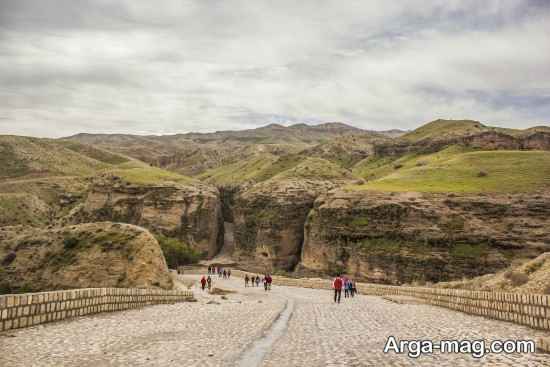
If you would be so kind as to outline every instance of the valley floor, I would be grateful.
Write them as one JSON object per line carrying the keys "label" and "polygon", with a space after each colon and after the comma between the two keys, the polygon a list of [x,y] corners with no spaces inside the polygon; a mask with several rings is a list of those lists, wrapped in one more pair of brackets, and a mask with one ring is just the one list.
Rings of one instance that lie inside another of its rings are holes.
{"label": "valley floor", "polygon": [[[412,365],[457,366],[483,365],[490,366],[550,366],[550,354],[491,354],[478,361],[469,355],[439,354],[412,359],[405,355],[383,354],[383,348],[390,334],[399,339],[430,339],[436,341],[444,339],[484,339],[490,341],[501,339],[535,339],[544,334],[521,326],[468,315],[427,305],[397,304],[377,297],[363,296],[343,300],[340,305],[333,304],[330,291],[275,286],[268,294],[261,288],[244,288],[241,279],[221,280],[214,278],[214,286],[238,292],[227,295],[225,300],[193,288],[198,302],[155,306],[142,309],[101,315],[8,332],[0,335],[0,366],[225,366],[244,365],[252,367],[250,360],[260,366],[408,366]],[[189,275],[181,278],[183,282],[197,280],[198,276]],[[271,328],[275,322],[277,330]]]}

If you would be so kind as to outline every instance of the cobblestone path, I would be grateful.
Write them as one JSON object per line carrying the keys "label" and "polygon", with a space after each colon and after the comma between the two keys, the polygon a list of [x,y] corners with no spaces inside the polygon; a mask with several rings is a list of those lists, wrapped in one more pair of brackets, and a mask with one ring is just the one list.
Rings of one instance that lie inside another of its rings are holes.
{"label": "cobblestone path", "polygon": [[343,300],[341,305],[333,305],[329,291],[284,287],[276,287],[267,294],[260,288],[244,288],[240,279],[224,280],[215,279],[215,286],[239,291],[228,295],[226,300],[193,289],[199,302],[154,306],[142,309],[94,316],[18,330],[0,334],[0,366],[235,366],[244,353],[264,336],[290,299],[293,304],[293,311],[281,337],[274,341],[271,349],[259,365],[264,366],[496,366],[550,366],[550,355],[538,354],[488,355],[479,361],[468,355],[435,354],[414,359],[392,353],[385,355],[382,351],[388,336],[392,335],[399,339],[485,339],[490,341],[498,339],[534,339],[542,334],[521,326],[467,315],[427,305],[396,304],[377,297],[361,296]]}

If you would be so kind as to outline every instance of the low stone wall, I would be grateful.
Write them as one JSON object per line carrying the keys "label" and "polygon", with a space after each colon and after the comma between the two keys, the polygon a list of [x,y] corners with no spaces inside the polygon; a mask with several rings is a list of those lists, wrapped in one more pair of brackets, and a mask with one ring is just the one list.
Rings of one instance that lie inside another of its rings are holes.
{"label": "low stone wall", "polygon": [[82,289],[11,295],[0,295],[0,331],[27,327],[54,321],[62,320],[79,316],[138,308],[150,305],[176,303],[190,300],[194,294],[190,291],[147,289],[101,288]]}

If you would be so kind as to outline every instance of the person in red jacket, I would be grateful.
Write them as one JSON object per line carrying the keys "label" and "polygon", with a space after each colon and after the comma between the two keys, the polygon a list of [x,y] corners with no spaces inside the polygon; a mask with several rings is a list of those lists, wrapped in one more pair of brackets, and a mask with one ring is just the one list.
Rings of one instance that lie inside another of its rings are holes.
{"label": "person in red jacket", "polygon": [[343,280],[340,276],[340,274],[338,274],[334,280],[332,286],[334,290],[334,302],[340,303],[342,290],[343,284]]}
{"label": "person in red jacket", "polygon": [[271,290],[272,278],[270,274],[267,274],[267,288],[269,292]]}
{"label": "person in red jacket", "polygon": [[202,276],[201,281],[200,279],[202,291],[204,291],[205,290],[205,286],[207,282],[206,278],[204,277],[206,276]]}

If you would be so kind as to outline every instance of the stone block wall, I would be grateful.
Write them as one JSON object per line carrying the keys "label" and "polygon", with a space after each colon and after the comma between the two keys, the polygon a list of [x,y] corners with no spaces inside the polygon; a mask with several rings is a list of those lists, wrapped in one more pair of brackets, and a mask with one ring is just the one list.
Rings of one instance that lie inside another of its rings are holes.
{"label": "stone block wall", "polygon": [[0,332],[12,329],[22,328],[79,316],[138,308],[150,305],[165,304],[187,301],[193,298],[193,293],[189,291],[150,289],[100,288],[57,291],[25,294],[7,295],[0,295]]}

